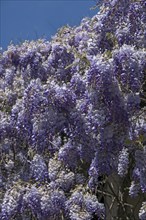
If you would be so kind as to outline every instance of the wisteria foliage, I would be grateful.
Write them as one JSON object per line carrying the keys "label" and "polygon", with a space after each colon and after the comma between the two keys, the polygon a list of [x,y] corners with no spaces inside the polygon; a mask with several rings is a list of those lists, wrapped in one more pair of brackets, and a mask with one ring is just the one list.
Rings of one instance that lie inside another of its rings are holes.
{"label": "wisteria foliage", "polygon": [[[145,106],[146,46],[146,0],[111,0],[102,2],[99,12],[91,18],[84,18],[78,27],[63,26],[49,42],[42,39],[30,42],[26,41],[20,45],[10,45],[7,50],[0,53],[0,178],[0,219],[5,220],[17,219],[60,220],[81,220],[106,219],[104,202],[100,201],[96,191],[100,184],[101,177],[104,180],[114,173],[120,176],[122,180],[129,177],[129,195],[133,198],[140,193],[144,196],[146,192],[146,137]],[[139,218],[142,220],[146,219],[146,200],[144,199],[139,212]]]}

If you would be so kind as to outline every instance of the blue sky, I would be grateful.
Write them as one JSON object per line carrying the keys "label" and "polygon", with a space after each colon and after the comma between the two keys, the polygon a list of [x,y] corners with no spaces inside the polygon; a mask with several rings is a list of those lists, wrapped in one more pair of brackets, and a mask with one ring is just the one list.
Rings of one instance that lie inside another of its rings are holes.
{"label": "blue sky", "polygon": [[16,44],[22,41],[27,40],[35,40],[43,37],[49,39],[56,33],[57,29],[64,25],[76,26],[80,24],[81,19],[85,17],[91,17],[97,13],[97,9],[95,10],[91,10],[91,7],[95,6],[95,0],[60,0],[56,1],[46,0],[47,1],[41,0],[0,0],[0,11],[1,9],[0,17],[1,15],[0,22],[0,46],[5,50],[10,42],[12,41]]}

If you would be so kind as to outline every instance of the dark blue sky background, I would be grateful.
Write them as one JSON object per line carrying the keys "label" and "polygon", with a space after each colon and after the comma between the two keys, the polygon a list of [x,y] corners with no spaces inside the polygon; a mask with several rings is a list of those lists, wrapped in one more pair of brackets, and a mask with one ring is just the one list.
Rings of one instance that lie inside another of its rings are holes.
{"label": "dark blue sky background", "polygon": [[81,19],[85,17],[91,17],[97,13],[97,9],[95,10],[91,10],[91,7],[95,6],[95,0],[60,0],[56,1],[46,0],[47,1],[41,0],[0,0],[1,6],[1,10],[0,17],[1,15],[0,34],[0,46],[5,50],[10,42],[13,41],[15,44],[25,40],[35,40],[43,37],[48,39],[56,33],[57,29],[64,25],[76,26],[80,24]]}

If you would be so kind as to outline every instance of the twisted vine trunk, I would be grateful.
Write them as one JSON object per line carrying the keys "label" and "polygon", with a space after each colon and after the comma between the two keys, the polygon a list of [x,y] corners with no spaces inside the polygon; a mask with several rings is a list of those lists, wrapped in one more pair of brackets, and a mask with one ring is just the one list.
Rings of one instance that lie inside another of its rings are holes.
{"label": "twisted vine trunk", "polygon": [[141,193],[140,192],[138,196],[134,198],[130,197],[129,193],[130,179],[128,175],[123,179],[119,176],[117,174],[113,174],[109,176],[105,184],[103,192],[104,191],[105,192],[103,196],[104,198],[105,207],[106,211],[106,220],[138,220],[139,218],[138,216],[139,210],[143,201],[146,200],[146,194]]}

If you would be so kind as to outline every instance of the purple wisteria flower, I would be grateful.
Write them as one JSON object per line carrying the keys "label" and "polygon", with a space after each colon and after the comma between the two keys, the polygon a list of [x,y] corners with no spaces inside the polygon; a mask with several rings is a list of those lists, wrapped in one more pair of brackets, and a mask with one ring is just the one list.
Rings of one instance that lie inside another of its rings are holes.
{"label": "purple wisteria flower", "polygon": [[129,160],[129,156],[128,149],[124,148],[123,148],[119,155],[118,170],[118,174],[122,177],[126,175],[128,171]]}
{"label": "purple wisteria flower", "polygon": [[[99,12],[91,18],[84,18],[78,27],[62,26],[50,41],[39,39],[35,41],[25,41],[20,45],[9,45],[6,51],[0,52],[0,189],[0,219],[5,220],[84,220],[106,219],[110,213],[115,213],[117,219],[130,219],[138,218],[145,220],[146,164],[146,151],[145,146],[146,138],[145,105],[146,45],[146,5],[145,0],[102,0],[97,2],[97,7],[101,6]],[[120,179],[120,185],[115,178],[114,185],[110,179],[113,175]],[[138,206],[133,205],[133,199],[129,200],[129,195],[139,202]],[[120,191],[116,191],[115,184]]]}

